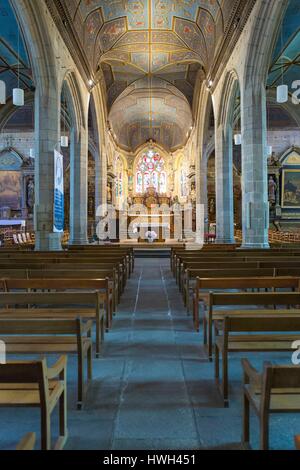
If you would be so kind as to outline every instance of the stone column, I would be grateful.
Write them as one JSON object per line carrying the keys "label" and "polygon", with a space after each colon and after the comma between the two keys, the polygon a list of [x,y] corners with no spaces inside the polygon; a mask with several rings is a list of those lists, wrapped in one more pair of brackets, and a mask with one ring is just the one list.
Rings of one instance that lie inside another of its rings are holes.
{"label": "stone column", "polygon": [[71,134],[70,172],[70,244],[84,245],[88,243],[87,234],[87,230],[88,216],[87,212],[88,190],[88,133],[82,126],[78,136],[74,129],[72,129]]}
{"label": "stone column", "polygon": [[216,243],[230,244],[235,243],[234,234],[234,221],[233,198],[233,174],[232,151],[232,129],[228,127],[227,133],[222,125],[216,128],[215,135],[215,167],[216,173],[215,177],[216,183]]}
{"label": "stone column", "polygon": [[53,232],[54,198],[54,150],[57,148],[60,134],[60,95],[57,89],[53,87],[43,93],[37,88],[35,95],[35,143],[36,141],[35,159],[35,250],[60,250],[62,234]]}
{"label": "stone column", "polygon": [[243,239],[242,248],[269,248],[268,238],[269,216],[268,193],[267,164],[266,150],[267,142],[266,117],[266,95],[265,88],[262,82],[259,84],[249,86],[249,82],[242,90],[241,99],[242,141],[242,198],[243,214],[242,218],[243,234]]}

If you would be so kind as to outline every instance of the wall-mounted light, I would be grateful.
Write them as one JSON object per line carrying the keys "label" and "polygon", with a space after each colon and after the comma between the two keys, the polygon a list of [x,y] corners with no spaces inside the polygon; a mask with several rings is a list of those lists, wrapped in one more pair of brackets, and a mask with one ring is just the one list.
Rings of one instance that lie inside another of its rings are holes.
{"label": "wall-mounted light", "polygon": [[271,147],[273,146],[267,146],[267,155],[268,157],[272,155],[273,148]]}
{"label": "wall-mounted light", "polygon": [[30,148],[29,154],[30,156],[30,158],[34,158],[35,157],[35,153],[33,148]]}
{"label": "wall-mounted light", "polygon": [[88,79],[88,84],[91,88],[94,84],[94,81],[91,79],[89,81]]}

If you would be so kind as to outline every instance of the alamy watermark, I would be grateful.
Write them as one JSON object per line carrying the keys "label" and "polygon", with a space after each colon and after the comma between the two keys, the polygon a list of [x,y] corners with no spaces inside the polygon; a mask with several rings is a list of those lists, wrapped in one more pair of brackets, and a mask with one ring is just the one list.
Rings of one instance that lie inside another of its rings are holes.
{"label": "alamy watermark", "polygon": [[171,206],[164,204],[149,208],[142,204],[134,204],[127,208],[121,210],[110,204],[97,206],[96,216],[100,218],[96,228],[96,233],[99,240],[113,240],[117,238],[117,230],[120,241],[131,240],[142,240],[152,242],[158,239],[181,241],[185,241],[185,248],[191,250],[201,250],[204,244],[205,227],[204,204],[197,204],[187,203],[182,206],[175,204]]}
{"label": "alamy watermark", "polygon": [[291,359],[293,364],[295,365],[299,365],[300,363],[300,340],[296,340],[292,343],[291,348],[295,350],[292,355],[292,359]]}

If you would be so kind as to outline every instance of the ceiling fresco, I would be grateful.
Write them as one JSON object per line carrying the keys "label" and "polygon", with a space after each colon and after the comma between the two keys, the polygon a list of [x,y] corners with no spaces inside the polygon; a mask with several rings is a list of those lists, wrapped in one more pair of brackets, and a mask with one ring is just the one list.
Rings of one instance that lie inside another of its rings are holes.
{"label": "ceiling fresco", "polygon": [[194,86],[197,73],[201,68],[207,71],[214,58],[217,47],[222,39],[233,8],[233,0],[101,0],[61,0],[67,10],[83,48],[94,71],[100,66],[104,73],[107,90],[108,107],[110,107],[118,96],[130,84],[148,74],[163,78],[178,87],[192,104]]}
{"label": "ceiling fresco", "polygon": [[[63,11],[90,69],[95,76],[103,74],[108,113],[112,117],[118,114],[113,106],[121,95],[123,103],[127,102],[123,94],[131,85],[146,78],[144,85],[157,78],[180,91],[181,101],[185,98],[183,106],[174,106],[178,113],[188,104],[192,108],[197,78],[204,78],[212,67],[228,31],[236,16],[239,16],[247,4],[246,0],[54,0],[60,7],[59,11]],[[148,134],[144,129],[147,113],[143,116],[138,111],[141,121],[135,123],[134,132],[129,113],[125,107],[123,111],[128,117],[130,124],[127,131],[122,130],[122,144],[131,142],[133,149],[144,134]],[[177,144],[179,138],[168,131],[160,131],[160,143],[168,148]],[[157,124],[165,121],[166,111],[159,119],[158,110],[164,108],[156,103]],[[149,109],[145,90],[141,108]],[[183,122],[184,116],[175,118]],[[120,124],[111,122],[118,129]],[[180,144],[186,143],[183,138]],[[173,124],[169,121],[168,126]]]}
{"label": "ceiling fresco", "polygon": [[135,150],[142,144],[151,139],[157,142],[163,142],[165,149],[171,151],[182,145],[182,142],[186,140],[193,122],[191,109],[185,96],[173,85],[159,78],[144,78],[129,86],[116,100],[111,109],[109,117],[111,124],[119,145],[127,150]]}
{"label": "ceiling fresco", "polygon": [[[219,45],[223,40],[227,25],[238,2],[229,0],[61,0],[70,17],[79,40],[94,73],[101,68],[105,81],[109,119],[119,144],[127,149],[133,150],[151,137],[169,150],[185,144],[187,137],[187,131],[193,123],[191,111],[197,77],[203,77],[212,63]],[[152,107],[153,113],[148,112]],[[155,84],[151,91],[151,85]],[[149,117],[151,113],[152,122]]]}

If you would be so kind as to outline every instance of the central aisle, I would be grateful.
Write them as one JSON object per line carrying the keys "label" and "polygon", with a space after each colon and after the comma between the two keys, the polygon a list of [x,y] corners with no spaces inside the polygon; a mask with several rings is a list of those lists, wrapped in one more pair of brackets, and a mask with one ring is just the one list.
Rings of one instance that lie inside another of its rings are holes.
{"label": "central aisle", "polygon": [[[183,340],[186,331],[190,336],[191,323],[183,313],[183,307],[176,287],[171,285],[167,267],[169,262],[157,260],[137,260],[135,275],[138,279],[137,283],[132,279],[131,283],[132,287],[127,289],[118,317],[113,328],[128,327],[126,359],[123,378],[121,401],[116,421],[113,446],[116,448],[149,447],[149,442],[155,447],[187,448],[198,447],[200,443],[195,420],[186,385],[182,360],[184,355],[193,353],[194,359],[199,358],[199,350],[196,346],[187,349],[180,346],[180,339]],[[134,298],[133,314],[124,316],[122,310],[126,310]]]}
{"label": "central aisle", "polygon": [[[103,359],[95,362],[96,371],[87,409],[90,413],[89,432],[84,443],[81,435],[72,445],[90,448],[92,435],[95,448],[112,449],[196,449],[209,446],[213,441],[215,446],[239,440],[241,420],[239,412],[233,427],[224,435],[224,416],[231,414],[233,410],[229,411],[223,409],[213,380],[213,367],[208,362],[201,346],[201,337],[193,331],[191,317],[187,317],[179,292],[169,268],[169,259],[137,259],[134,273],[128,282],[111,331],[107,336]],[[104,427],[99,437],[99,425]]]}

